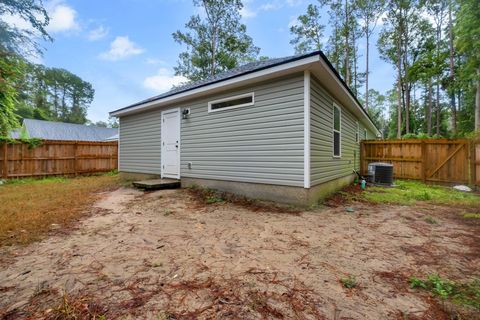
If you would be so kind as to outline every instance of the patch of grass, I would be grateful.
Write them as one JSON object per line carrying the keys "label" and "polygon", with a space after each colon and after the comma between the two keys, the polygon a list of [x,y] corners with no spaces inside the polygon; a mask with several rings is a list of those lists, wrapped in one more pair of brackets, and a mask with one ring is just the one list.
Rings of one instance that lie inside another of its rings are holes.
{"label": "patch of grass", "polygon": [[432,185],[428,185],[417,181],[405,181],[401,180],[396,181],[397,187],[371,187],[361,194],[360,197],[365,200],[375,203],[381,203],[407,205],[413,205],[421,201],[436,204],[456,206],[469,207],[479,206],[480,200],[480,196],[476,194],[461,192],[448,187]]}
{"label": "patch of grass", "polygon": [[457,283],[450,280],[441,278],[438,274],[431,274],[425,279],[421,279],[413,276],[410,280],[410,284],[411,288],[418,288],[426,290],[443,299],[449,299],[455,304],[474,307],[475,309],[480,310],[480,279],[465,283]]}
{"label": "patch of grass", "polygon": [[356,277],[352,275],[347,276],[349,277],[341,278],[340,280],[341,284],[346,288],[355,288],[357,285]]}
{"label": "patch of grass", "polygon": [[427,216],[424,218],[425,222],[426,222],[430,224],[438,224],[438,221],[434,218],[431,216]]}
{"label": "patch of grass", "polygon": [[480,213],[465,213],[463,216],[464,218],[469,219],[480,219]]}
{"label": "patch of grass", "polygon": [[72,178],[57,177],[41,179],[32,179],[12,180],[5,184],[0,186],[0,245],[26,244],[39,239],[51,229],[53,224],[57,224],[62,227],[67,225],[84,214],[86,209],[95,199],[95,194],[99,192],[118,188],[123,182],[116,176],[96,176]]}
{"label": "patch of grass", "polygon": [[28,178],[16,179],[6,180],[5,185],[17,185],[42,184],[46,184],[54,182],[64,182],[68,180],[68,178],[61,176],[51,176],[53,177],[37,178]]}
{"label": "patch of grass", "polygon": [[225,202],[225,199],[224,199],[220,197],[209,197],[206,199],[206,203],[209,204],[211,204]]}

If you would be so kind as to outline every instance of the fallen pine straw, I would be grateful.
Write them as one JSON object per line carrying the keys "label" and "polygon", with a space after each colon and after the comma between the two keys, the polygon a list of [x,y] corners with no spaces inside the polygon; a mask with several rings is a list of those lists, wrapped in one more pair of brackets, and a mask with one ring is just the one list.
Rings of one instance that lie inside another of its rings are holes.
{"label": "fallen pine straw", "polygon": [[113,319],[130,316],[134,318],[143,316],[147,313],[156,315],[160,319],[220,319],[224,318],[243,319],[326,319],[319,311],[321,304],[315,297],[314,291],[298,280],[287,275],[279,276],[277,272],[270,272],[252,269],[232,277],[220,276],[180,280],[175,280],[168,282],[160,277],[155,280],[147,277],[132,279],[129,284],[118,290],[112,290],[117,294],[121,292],[127,292],[130,297],[124,300],[115,300],[106,305],[104,299],[104,292],[86,292],[61,295],[52,290],[52,295],[49,299],[55,299],[55,304],[47,306],[39,301],[32,299],[29,306],[21,310],[12,310],[8,315],[14,317],[20,315],[51,320],[82,319]]}
{"label": "fallen pine straw", "polygon": [[84,214],[84,210],[94,201],[96,193],[113,189],[118,187],[120,182],[118,176],[95,176],[66,179],[60,178],[49,178],[41,180],[31,180],[15,182],[0,186],[0,246],[16,244],[27,244],[39,239],[53,228],[61,228],[67,225]]}

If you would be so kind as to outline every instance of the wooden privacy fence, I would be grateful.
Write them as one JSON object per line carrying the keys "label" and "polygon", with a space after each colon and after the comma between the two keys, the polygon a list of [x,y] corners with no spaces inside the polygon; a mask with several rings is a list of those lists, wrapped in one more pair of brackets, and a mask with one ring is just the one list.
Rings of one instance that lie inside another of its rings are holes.
{"label": "wooden privacy fence", "polygon": [[480,186],[480,142],[466,139],[412,139],[410,140],[372,140],[362,141],[361,146],[361,170],[362,174],[366,174],[368,170],[368,163],[375,162],[383,162],[392,163],[394,168],[394,177],[402,179],[413,179],[422,180],[426,182],[457,183],[475,185]]}
{"label": "wooden privacy fence", "polygon": [[40,176],[61,175],[73,175],[106,172],[117,169],[118,161],[118,142],[95,142],[73,141],[61,141],[45,140],[38,146],[32,148],[29,144],[23,143],[0,143],[0,178],[14,178]]}

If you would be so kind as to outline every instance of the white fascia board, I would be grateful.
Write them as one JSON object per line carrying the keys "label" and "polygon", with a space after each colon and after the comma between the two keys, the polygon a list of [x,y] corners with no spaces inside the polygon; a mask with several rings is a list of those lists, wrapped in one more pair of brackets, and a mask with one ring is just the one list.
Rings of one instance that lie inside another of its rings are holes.
{"label": "white fascia board", "polygon": [[256,81],[263,77],[273,76],[274,74],[284,72],[288,70],[304,66],[320,61],[321,59],[319,54],[298,60],[254,72],[208,85],[170,96],[149,102],[123,110],[112,111],[109,115],[117,117],[138,112],[149,109],[162,106],[162,105],[196,97],[198,95],[208,93],[206,92],[228,86],[248,84],[247,82]]}
{"label": "white fascia board", "polygon": [[325,61],[321,58],[320,61],[325,70],[327,70],[327,71],[331,77],[335,80],[338,85],[347,96],[350,97],[353,103],[367,120],[371,127],[374,131],[377,136],[381,134],[380,133],[369,117],[364,114],[365,111],[363,110],[362,106],[360,106],[352,95],[345,87],[338,78],[332,71]]}

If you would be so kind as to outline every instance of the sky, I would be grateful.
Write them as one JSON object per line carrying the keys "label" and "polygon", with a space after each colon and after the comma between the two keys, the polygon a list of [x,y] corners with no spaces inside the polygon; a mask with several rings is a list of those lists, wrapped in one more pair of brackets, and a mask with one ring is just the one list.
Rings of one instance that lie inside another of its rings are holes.
{"label": "sky", "polygon": [[[178,55],[186,48],[174,42],[171,33],[183,29],[190,16],[199,12],[190,0],[51,0],[44,2],[51,19],[47,29],[54,39],[53,43],[42,43],[45,49],[43,57],[35,59],[47,66],[67,69],[92,84],[95,90],[95,98],[88,111],[88,118],[94,122],[107,120],[109,112],[169,90],[171,86],[184,81],[183,77],[175,76],[173,69],[177,62]],[[299,15],[305,13],[308,4],[317,2],[304,0],[243,0],[244,6],[242,13],[242,21],[247,27],[247,32],[253,39],[254,44],[261,48],[260,56],[281,57],[294,54],[294,50],[289,42],[292,38],[289,29]],[[393,83],[393,67],[379,58],[375,45],[371,45],[371,60],[370,87],[383,93],[391,88]],[[360,55],[360,70],[364,71],[364,41],[359,44]],[[323,10],[322,17],[327,28],[325,37],[329,35],[329,18],[327,12]],[[12,23],[22,24],[14,19]],[[381,26],[377,26],[376,32],[380,30]],[[372,44],[376,42],[375,35]]]}

